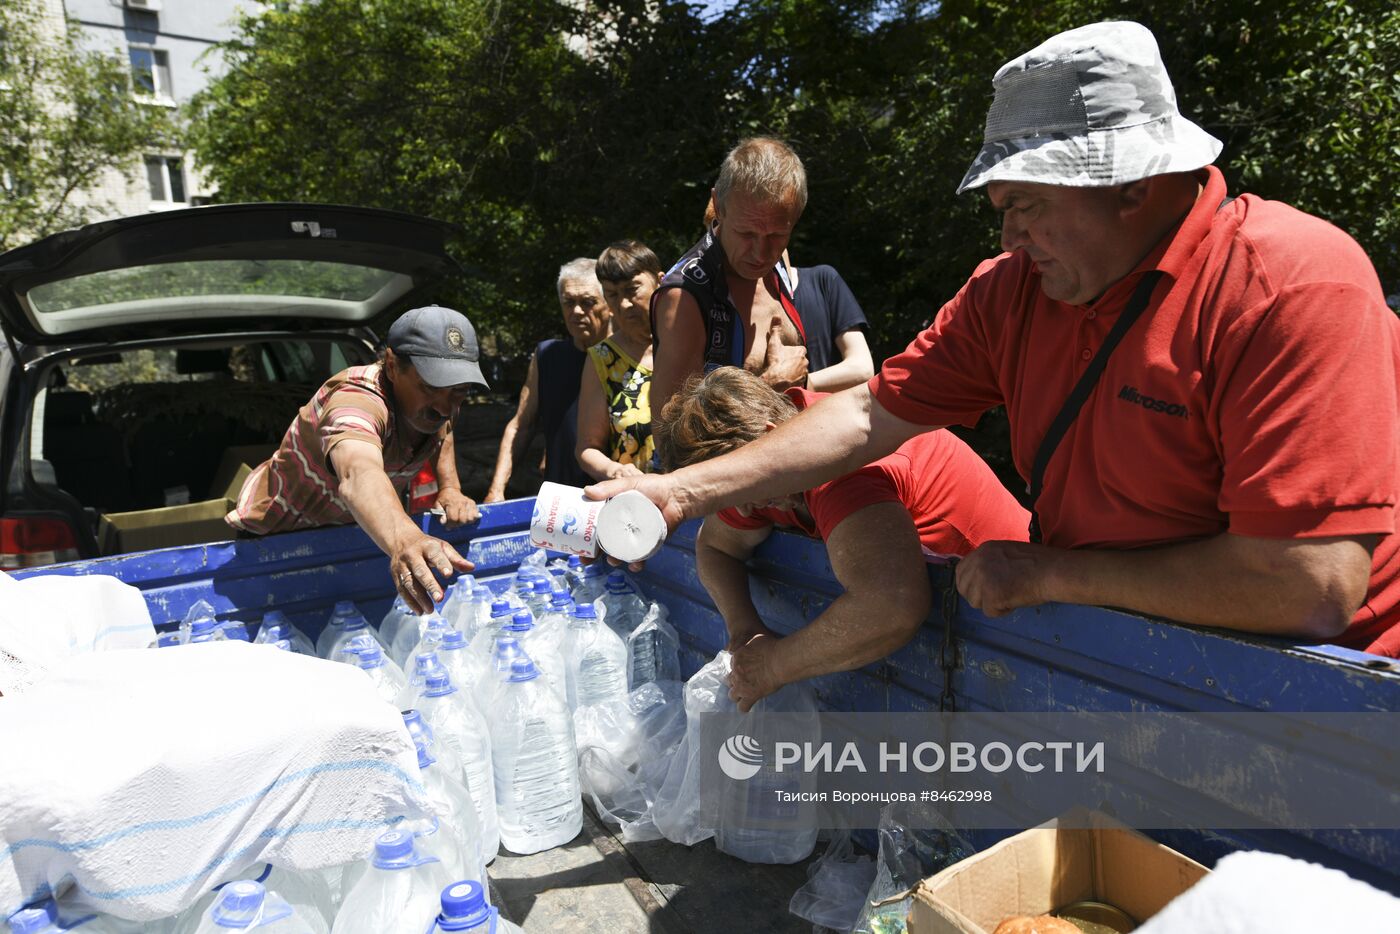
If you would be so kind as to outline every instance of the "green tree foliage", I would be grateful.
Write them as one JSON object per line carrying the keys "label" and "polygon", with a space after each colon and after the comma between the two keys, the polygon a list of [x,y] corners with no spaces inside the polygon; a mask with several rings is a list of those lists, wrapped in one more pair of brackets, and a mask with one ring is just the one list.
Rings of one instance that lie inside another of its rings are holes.
{"label": "green tree foliage", "polygon": [[[471,268],[454,299],[515,350],[559,329],[551,296],[558,263],[624,236],[639,237],[669,262],[697,238],[709,188],[725,151],[741,136],[767,132],[791,140],[808,166],[811,197],[791,247],[797,264],[831,263],[843,272],[868,312],[877,355],[899,350],[998,246],[998,225],[983,193],[953,194],[980,142],[995,68],[1058,31],[1102,19],[1135,19],[1155,30],[1184,112],[1226,143],[1220,164],[1234,191],[1248,190],[1323,216],[1349,231],[1373,257],[1388,292],[1400,292],[1400,9],[1390,0],[1050,0],[1032,5],[1002,0],[738,0],[716,15],[679,0],[313,0],[245,19],[241,39],[226,50],[230,70],[198,102],[194,141],[227,200],[305,198],[369,204],[425,213],[463,225],[459,254]],[[1004,432],[993,415],[981,447],[1007,474]]]}
{"label": "green tree foliage", "polygon": [[83,50],[76,23],[46,20],[39,0],[8,0],[0,6],[0,249],[7,249],[52,232],[75,226],[109,210],[108,206],[83,195],[110,171],[126,171],[143,147],[172,135],[168,110],[141,102],[133,93],[127,64],[115,55]]}

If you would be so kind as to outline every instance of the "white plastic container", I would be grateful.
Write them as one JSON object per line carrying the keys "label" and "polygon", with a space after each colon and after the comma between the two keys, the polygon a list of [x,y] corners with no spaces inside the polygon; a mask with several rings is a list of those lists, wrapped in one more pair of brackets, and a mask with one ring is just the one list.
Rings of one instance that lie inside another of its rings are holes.
{"label": "white plastic container", "polygon": [[367,866],[358,876],[352,888],[347,890],[333,928],[333,934],[377,934],[426,931],[433,923],[440,909],[439,893],[448,884],[441,863],[433,858],[423,856],[416,850],[413,835],[402,831],[391,831],[380,836]]}
{"label": "white plastic container", "polygon": [[488,864],[495,858],[499,845],[499,835],[489,726],[466,691],[457,689],[446,671],[430,677],[416,702],[420,715],[428,722],[439,742],[445,743],[457,757],[462,767],[462,778],[476,807],[483,859]]}
{"label": "white plastic container", "polygon": [[563,845],[578,835],[582,828],[582,806],[572,720],[563,702],[545,684],[529,658],[517,658],[512,664],[510,676],[502,685],[499,701],[490,720],[493,750],[493,765],[502,845],[512,852],[525,855]]}

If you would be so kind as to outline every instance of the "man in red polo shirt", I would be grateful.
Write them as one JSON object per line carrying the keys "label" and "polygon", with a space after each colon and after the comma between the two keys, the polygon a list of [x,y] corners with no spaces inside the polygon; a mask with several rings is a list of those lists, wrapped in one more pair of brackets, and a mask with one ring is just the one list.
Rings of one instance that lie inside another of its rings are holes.
{"label": "man in red polo shirt", "polygon": [[[1059,35],[999,69],[983,147],[959,190],[984,186],[1003,219],[1003,254],[982,264],[926,331],[866,385],[832,396],[761,440],[725,458],[639,484],[672,520],[812,486],[877,457],[929,427],[971,421],[997,403],[1009,409],[1014,460],[1026,479],[1042,478],[1035,504],[1044,543],[988,543],[961,561],[957,584],[968,601],[992,615],[1048,601],[1111,605],[1185,622],[1338,644],[1392,656],[1400,655],[1400,562],[1394,515],[1400,469],[1397,391],[1400,333],[1369,260],[1349,236],[1321,220],[1249,194],[1230,200],[1214,162],[1221,145],[1181,115],[1151,32],[1134,23],[1099,23]],[[1078,381],[1101,363],[1101,374],[1061,433],[1051,431]],[[1132,303],[1144,310],[1106,359],[1098,354]],[[625,486],[606,483],[593,491],[610,496]]]}
{"label": "man in red polo shirt", "polygon": [[[947,430],[919,433],[892,453],[853,472],[797,494],[722,510],[704,520],[695,545],[697,572],[725,622],[733,659],[729,693],[743,711],[786,684],[838,671],[851,670],[888,656],[912,639],[930,610],[931,593],[922,550],[962,557],[987,541],[1026,539],[1029,516],[971,448]],[[825,396],[794,386],[781,395],[757,375],[737,367],[723,367],[688,381],[665,407],[654,435],[662,465],[670,471],[718,457],[766,435]],[[823,541],[833,573],[845,592],[831,606],[802,628],[781,640],[762,622],[750,596],[747,561],[775,527],[794,529]]]}

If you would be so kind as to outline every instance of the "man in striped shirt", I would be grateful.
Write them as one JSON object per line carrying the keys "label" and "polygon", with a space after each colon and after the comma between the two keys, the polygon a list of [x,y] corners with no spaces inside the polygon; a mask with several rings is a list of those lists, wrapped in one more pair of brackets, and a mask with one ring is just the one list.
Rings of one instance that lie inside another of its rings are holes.
{"label": "man in striped shirt", "polygon": [[254,535],[357,522],[389,557],[396,589],[416,612],[429,612],[442,595],[441,579],[473,568],[449,543],[425,534],[405,512],[404,503],[415,474],[428,462],[436,467],[439,503],[448,527],[477,520],[477,505],[460,491],[451,426],[453,416],[473,386],[486,386],[479,364],[479,348],[474,329],[465,316],[444,307],[431,306],[409,310],[391,326],[381,362],[348,368],[329,379],[299,412],[273,456],[251,473],[226,521],[238,531]]}

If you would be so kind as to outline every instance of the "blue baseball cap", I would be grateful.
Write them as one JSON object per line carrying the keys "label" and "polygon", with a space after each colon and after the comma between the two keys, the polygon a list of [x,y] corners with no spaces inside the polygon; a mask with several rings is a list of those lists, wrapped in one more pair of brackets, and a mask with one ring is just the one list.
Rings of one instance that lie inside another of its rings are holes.
{"label": "blue baseball cap", "polygon": [[397,355],[406,356],[427,384],[435,389],[472,383],[489,389],[480,367],[480,349],[475,330],[467,318],[457,311],[442,306],[432,305],[408,310],[389,327],[386,344]]}

